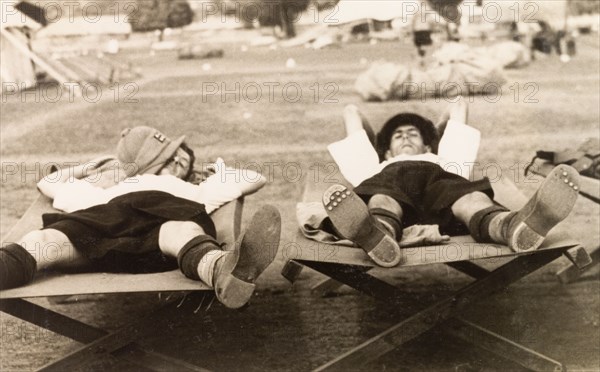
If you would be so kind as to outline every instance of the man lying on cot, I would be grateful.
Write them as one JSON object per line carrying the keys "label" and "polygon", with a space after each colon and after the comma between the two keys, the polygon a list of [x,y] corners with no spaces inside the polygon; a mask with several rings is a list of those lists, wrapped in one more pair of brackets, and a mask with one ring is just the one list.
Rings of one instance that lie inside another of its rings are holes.
{"label": "man lying on cot", "polygon": [[[124,132],[117,150],[120,158],[132,158],[133,169],[142,170],[144,174],[128,177],[112,186],[104,188],[96,186],[93,181],[107,180],[106,175],[85,174],[93,164],[88,163],[66,170],[60,170],[45,177],[38,184],[39,191],[53,199],[53,206],[68,213],[43,214],[43,229],[28,233],[17,242],[0,248],[0,289],[18,287],[31,282],[37,270],[49,268],[73,268],[90,264],[97,269],[112,271],[144,272],[169,270],[178,266],[185,276],[202,282],[215,289],[216,296],[227,307],[238,308],[247,303],[255,288],[254,282],[274,259],[279,243],[281,222],[279,213],[275,207],[265,206],[256,213],[233,251],[223,251],[216,237],[216,230],[209,214],[222,205],[241,196],[255,192],[267,183],[263,177],[248,170],[242,172],[215,165],[213,175],[197,186],[182,180],[191,173],[193,158],[183,143],[183,138],[173,141],[154,129],[146,127],[137,127]],[[31,255],[41,247],[45,249],[39,254]]]}
{"label": "man lying on cot", "polygon": [[[323,204],[337,233],[359,245],[379,266],[392,267],[401,262],[402,254],[398,242],[402,236],[403,228],[417,224],[438,225],[442,234],[459,235],[470,233],[477,242],[506,244],[516,252],[537,249],[551,229],[568,216],[573,207],[578,194],[578,173],[571,166],[559,165],[551,172],[525,206],[517,212],[512,212],[492,202],[494,194],[488,179],[468,181],[468,169],[462,159],[475,158],[478,146],[478,131],[466,125],[466,103],[460,98],[452,110],[441,141],[433,123],[419,114],[401,113],[388,120],[377,135],[374,149],[364,129],[360,114],[355,106],[347,106],[343,112],[347,134],[346,138],[329,146],[329,150],[345,178],[356,187],[353,192],[341,185],[332,185],[323,195]],[[438,146],[441,154],[450,155],[445,159],[438,155]]]}

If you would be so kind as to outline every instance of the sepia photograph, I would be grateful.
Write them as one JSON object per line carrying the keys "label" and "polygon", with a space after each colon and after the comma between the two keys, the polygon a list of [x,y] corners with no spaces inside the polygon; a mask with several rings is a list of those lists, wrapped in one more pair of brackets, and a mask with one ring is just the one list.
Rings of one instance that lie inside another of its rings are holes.
{"label": "sepia photograph", "polygon": [[512,371],[600,371],[600,0],[0,0],[0,237],[0,371],[418,371],[463,372]]}

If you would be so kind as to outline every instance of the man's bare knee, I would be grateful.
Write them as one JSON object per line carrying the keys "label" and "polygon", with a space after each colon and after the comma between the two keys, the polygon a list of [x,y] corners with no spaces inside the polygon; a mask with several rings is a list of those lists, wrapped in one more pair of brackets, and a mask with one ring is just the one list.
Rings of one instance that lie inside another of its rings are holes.
{"label": "man's bare knee", "polygon": [[494,205],[492,200],[484,193],[479,191],[476,191],[465,195],[458,199],[451,207],[453,214],[462,222],[468,225],[471,218],[475,213],[488,207]]}
{"label": "man's bare knee", "polygon": [[368,203],[369,209],[383,209],[391,212],[398,216],[402,216],[402,209],[399,203],[393,198],[387,195],[381,194],[376,194],[371,197]]}
{"label": "man's bare knee", "polygon": [[491,203],[493,203],[491,199],[484,193],[479,191],[475,191],[461,197],[453,204],[457,205],[466,204],[472,204],[483,205],[487,206]]}
{"label": "man's bare knee", "polygon": [[180,249],[189,241],[195,237],[201,235],[206,234],[203,228],[194,222],[188,221],[169,221],[161,225],[159,236],[159,246],[162,252],[173,257],[176,257]]}
{"label": "man's bare knee", "polygon": [[30,232],[20,240],[19,244],[27,250],[36,260],[38,269],[50,267],[69,267],[81,265],[87,261],[81,253],[76,250],[71,242],[65,234],[55,229],[44,229]]}

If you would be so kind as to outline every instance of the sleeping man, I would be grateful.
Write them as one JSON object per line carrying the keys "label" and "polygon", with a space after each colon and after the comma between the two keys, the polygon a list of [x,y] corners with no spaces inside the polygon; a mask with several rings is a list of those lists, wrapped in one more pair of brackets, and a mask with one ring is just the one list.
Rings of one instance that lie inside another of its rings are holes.
{"label": "sleeping man", "polygon": [[[241,171],[228,168],[220,161],[212,166],[212,175],[198,185],[182,180],[189,178],[193,170],[193,156],[188,148],[183,146],[183,137],[173,141],[157,130],[147,127],[137,127],[123,132],[117,149],[118,157],[126,163],[116,174],[113,169],[103,174],[87,174],[96,164],[87,163],[67,170],[60,170],[43,178],[38,184],[39,191],[53,199],[53,206],[68,213],[43,214],[43,228],[29,233],[18,241],[0,248],[0,290],[25,285],[33,280],[36,271],[48,268],[79,267],[90,264],[93,268],[109,271],[143,272],[164,271],[178,267],[186,277],[203,282],[214,289],[218,299],[227,307],[238,308],[246,304],[254,291],[256,279],[274,259],[280,239],[281,220],[277,209],[266,205],[255,214],[233,251],[224,251],[219,243],[214,224],[209,214],[223,204],[259,190],[266,182],[265,178],[248,170]],[[45,248],[41,254],[35,254],[40,247]]]}
{"label": "sleeping man", "polygon": [[323,194],[323,204],[337,233],[357,244],[380,266],[393,267],[402,261],[402,253],[398,242],[402,237],[403,228],[414,225],[439,225],[441,234],[458,235],[469,233],[478,242],[490,242],[508,245],[514,252],[537,249],[551,229],[568,216],[578,196],[578,173],[571,166],[559,165],[551,172],[525,206],[520,211],[510,211],[492,201],[494,194],[488,179],[474,181],[468,180],[468,161],[474,161],[479,141],[479,131],[466,125],[466,103],[461,99],[450,112],[450,117],[441,140],[433,123],[419,114],[401,113],[388,120],[377,135],[374,149],[364,129],[360,114],[355,106],[347,106],[343,112],[348,137],[329,146],[329,150],[345,178],[357,187],[352,191],[341,185],[333,185]]}

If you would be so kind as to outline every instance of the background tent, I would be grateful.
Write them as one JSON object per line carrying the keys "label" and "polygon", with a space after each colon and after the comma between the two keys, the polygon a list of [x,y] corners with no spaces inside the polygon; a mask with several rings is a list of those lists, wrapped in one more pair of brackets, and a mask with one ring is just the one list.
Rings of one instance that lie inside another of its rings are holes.
{"label": "background tent", "polygon": [[538,21],[544,21],[550,25],[555,29],[563,29],[565,24],[568,4],[568,0],[522,0],[506,1],[484,0],[479,1],[475,0],[464,0],[459,9],[461,15],[460,20],[460,29],[461,35],[465,37],[474,36],[486,36],[481,34],[491,33],[497,30],[508,30],[511,23],[515,22],[520,30],[537,29],[537,25]]}
{"label": "background tent", "polygon": [[70,18],[68,17],[62,17],[57,21],[49,24],[36,34],[36,38],[55,37],[85,36],[90,35],[127,35],[131,34],[132,30],[130,23],[126,19],[126,17],[116,17],[113,15],[107,14],[96,17],[88,17],[78,16]]}
{"label": "background tent", "polygon": [[0,3],[1,15],[0,42],[0,81],[3,93],[7,89],[24,89],[34,86],[36,81],[35,71],[31,56],[30,39],[30,34],[41,27],[41,25],[17,9],[18,2],[8,0],[4,0]]}
{"label": "background tent", "polygon": [[132,68],[128,64],[112,58],[105,53],[116,54],[120,49],[119,40],[128,39],[133,29],[125,17],[115,17],[111,13],[103,15],[95,15],[68,17],[63,17],[36,32],[33,42],[33,49],[40,54],[47,56],[48,62],[68,80],[83,83],[91,82],[105,84],[117,81]]}
{"label": "background tent", "polygon": [[107,49],[109,43],[117,43],[116,40],[128,38],[132,31],[131,25],[126,21],[125,17],[116,18],[109,14],[96,17],[88,17],[78,16],[70,18],[64,17],[40,30],[36,33],[33,47],[35,50],[56,55],[63,53],[86,53],[90,50],[97,50],[101,51]]}
{"label": "background tent", "polygon": [[[555,29],[563,29],[565,23],[567,12],[567,0],[517,0],[519,1],[509,2],[495,1],[497,8],[501,10],[501,16],[498,22],[502,23],[515,21],[529,23],[534,23],[538,21],[544,21],[548,23]],[[483,1],[484,6],[494,0]],[[515,11],[518,7],[518,13]]]}
{"label": "background tent", "polygon": [[[456,3],[461,0],[434,0],[430,1],[422,0],[340,0],[336,4],[318,11],[310,7],[296,20],[299,25],[305,26],[308,30],[294,39],[289,40],[281,44],[283,47],[301,45],[316,39],[335,39],[340,33],[351,32],[357,26],[365,25],[365,29],[360,30],[364,32],[380,31],[372,21],[385,22],[392,22],[391,27],[395,29],[410,27],[413,18],[425,3],[424,15],[434,23],[445,24],[448,19],[443,14],[447,12],[451,14],[456,13]],[[400,36],[397,30],[384,35],[380,32],[377,36],[381,38],[396,38]],[[444,7],[438,6],[443,1]],[[437,11],[442,10],[442,14]]]}
{"label": "background tent", "polygon": [[374,0],[369,1],[345,0],[341,0],[334,9],[331,10],[330,15],[325,22],[331,25],[341,25],[354,22],[367,20],[371,19],[381,21],[387,21],[398,18],[404,18],[406,11],[404,1]]}
{"label": "background tent", "polygon": [[332,26],[368,20],[387,21],[398,19],[408,23],[417,12],[417,11],[424,3],[426,7],[425,15],[434,17],[436,21],[443,21],[443,17],[439,15],[437,11],[440,10],[442,14],[447,13],[451,14],[457,0],[448,1],[439,6],[440,0],[432,2],[423,0],[340,0],[333,9],[324,12],[329,14],[325,23]]}
{"label": "background tent", "polygon": [[90,82],[109,83],[118,80],[131,66],[106,58],[87,54],[88,49],[97,50],[102,47],[101,42],[116,37],[129,36],[132,27],[126,22],[115,22],[114,17],[108,16],[101,19],[77,17],[73,19],[66,17],[44,28],[19,9],[25,9],[31,14],[44,15],[42,8],[36,11],[31,3],[24,4],[9,0],[1,0],[0,7],[2,11],[0,75],[3,93],[30,88],[36,84],[36,73],[44,72],[50,78],[63,85],[69,82],[83,83]]}

